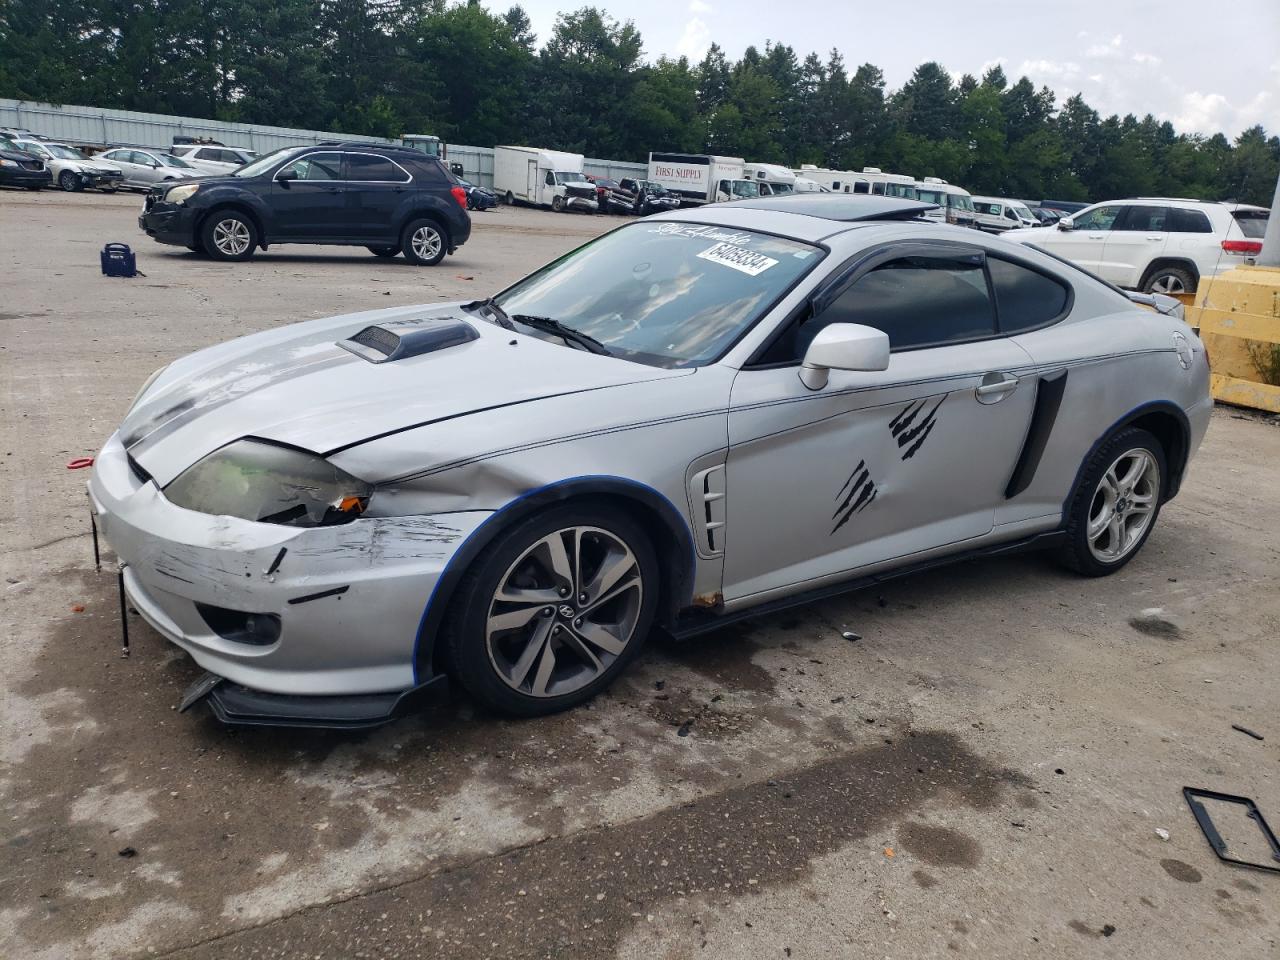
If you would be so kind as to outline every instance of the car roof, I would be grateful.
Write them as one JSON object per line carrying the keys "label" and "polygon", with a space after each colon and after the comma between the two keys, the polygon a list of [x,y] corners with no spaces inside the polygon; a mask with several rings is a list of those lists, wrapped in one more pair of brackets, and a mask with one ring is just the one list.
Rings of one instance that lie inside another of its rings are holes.
{"label": "car roof", "polygon": [[[899,198],[861,195],[799,193],[773,197],[717,203],[667,212],[647,218],[653,220],[688,222],[771,233],[807,242],[817,242],[832,235],[875,223],[896,222],[917,222],[918,214],[937,207],[933,204]],[[939,225],[928,222],[929,230],[936,230]]]}

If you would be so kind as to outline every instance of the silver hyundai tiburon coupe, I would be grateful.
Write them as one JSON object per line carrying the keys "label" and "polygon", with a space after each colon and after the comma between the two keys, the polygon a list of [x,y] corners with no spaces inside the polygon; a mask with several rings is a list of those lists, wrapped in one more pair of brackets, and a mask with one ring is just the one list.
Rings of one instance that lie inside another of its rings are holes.
{"label": "silver hyundai tiburon coupe", "polygon": [[1105,576],[1130,561],[1150,534],[1163,503],[1174,496],[1211,415],[1208,358],[1198,338],[1163,297],[1143,308],[1108,284],[1034,248],[917,219],[930,205],[895,198],[795,196],[702,207],[642,219],[589,242],[488,300],[380,310],[297,324],[195,352],[151,378],[97,458],[88,491],[98,524],[123,565],[123,587],[137,612],[208,671],[183,702],[207,702],[225,722],[360,727],[401,714],[448,675],[487,708],[524,716],[582,703],[621,674],[655,628],[684,638],[740,617],[953,558],[1029,546],[1052,548],[1080,574]]}

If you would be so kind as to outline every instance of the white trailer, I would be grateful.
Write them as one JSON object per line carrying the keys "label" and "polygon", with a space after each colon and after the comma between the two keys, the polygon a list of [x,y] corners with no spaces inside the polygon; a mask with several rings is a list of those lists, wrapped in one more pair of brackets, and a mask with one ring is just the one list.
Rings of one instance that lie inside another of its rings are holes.
{"label": "white trailer", "polygon": [[596,188],[583,174],[583,155],[522,146],[495,146],[494,151],[494,191],[509,204],[520,202],[561,211],[576,209],[591,212],[597,209]]}
{"label": "white trailer", "polygon": [[742,158],[666,153],[649,153],[648,179],[656,182],[681,199],[682,205],[696,205],[759,196],[759,187],[744,176],[744,162]]}
{"label": "white trailer", "polygon": [[859,172],[824,169],[811,165],[804,165],[797,172],[800,176],[816,181],[836,193],[886,195],[909,199],[916,199],[916,181],[908,175],[887,173],[876,167],[865,167]]}

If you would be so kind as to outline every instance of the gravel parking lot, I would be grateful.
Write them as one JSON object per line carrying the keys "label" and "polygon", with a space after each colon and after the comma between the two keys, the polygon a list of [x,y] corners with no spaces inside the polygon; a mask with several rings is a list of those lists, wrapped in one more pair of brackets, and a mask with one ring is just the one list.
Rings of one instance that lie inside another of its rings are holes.
{"label": "gravel parking lot", "polygon": [[[1252,796],[1280,827],[1280,480],[1280,431],[1274,421],[1220,407],[1186,483],[1137,561],[1107,580],[1080,580],[1037,555],[972,562],[757,620],[684,645],[652,644],[636,669],[587,709],[520,723],[481,715],[462,697],[367,735],[224,729],[205,714],[176,714],[178,695],[201,671],[134,617],[132,658],[121,660],[114,567],[94,572],[81,473],[67,473],[66,460],[95,453],[151,370],[184,352],[241,334],[340,312],[486,294],[620,220],[506,209],[475,215],[472,241],[436,269],[379,260],[356,248],[278,247],[246,264],[217,264],[141,236],[136,195],[0,193],[0,423],[0,479],[9,493],[0,524],[5,570],[0,667],[0,957],[28,960],[123,957],[791,958],[1052,957],[1280,957],[1280,877],[1217,863],[1180,794],[1185,784]],[[97,252],[109,240],[133,244],[145,278],[103,278]],[[1233,722],[1265,735],[1261,742],[1232,729]]]}

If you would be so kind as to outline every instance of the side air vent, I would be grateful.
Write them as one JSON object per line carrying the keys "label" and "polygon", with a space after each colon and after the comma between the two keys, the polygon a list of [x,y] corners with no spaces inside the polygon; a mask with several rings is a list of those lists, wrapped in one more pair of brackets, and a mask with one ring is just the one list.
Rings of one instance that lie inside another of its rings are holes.
{"label": "side air vent", "polygon": [[725,468],[722,464],[695,473],[691,479],[690,490],[695,522],[699,539],[698,552],[705,557],[715,557],[723,554],[726,516],[725,489]]}
{"label": "side air vent", "polygon": [[372,363],[379,364],[438,351],[478,339],[479,333],[468,323],[455,317],[400,320],[367,327],[345,340],[338,341],[337,345]]}

